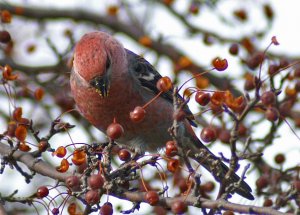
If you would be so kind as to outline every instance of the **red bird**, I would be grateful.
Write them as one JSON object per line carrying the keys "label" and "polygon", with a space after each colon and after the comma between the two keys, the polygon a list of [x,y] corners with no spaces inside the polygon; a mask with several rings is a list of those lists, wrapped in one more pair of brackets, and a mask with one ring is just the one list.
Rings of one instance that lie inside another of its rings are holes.
{"label": "red bird", "polygon": [[[170,91],[163,93],[147,107],[145,117],[142,122],[137,123],[130,120],[130,113],[137,106],[141,106],[145,104],[160,92],[155,85],[161,76],[150,63],[143,58],[124,48],[118,41],[108,34],[103,32],[94,32],[84,35],[77,44],[75,48],[73,67],[70,80],[72,93],[79,110],[84,117],[92,124],[101,131],[105,132],[108,126],[113,122],[114,118],[124,127],[124,134],[117,141],[118,144],[129,146],[140,152],[149,151],[155,151],[160,148],[164,147],[166,142],[172,139],[168,131],[173,122],[173,103],[172,88]],[[229,168],[218,158],[208,150],[196,136],[191,127],[192,121],[187,119],[179,123],[178,137],[186,151],[190,151],[189,156],[198,162],[214,175],[217,181],[221,181],[225,176]],[[254,199],[251,193],[251,189],[248,184],[242,181],[240,187],[235,190],[236,193],[250,200]],[[237,182],[240,178],[235,173],[230,181]],[[188,108],[184,110],[189,114],[190,112]]]}

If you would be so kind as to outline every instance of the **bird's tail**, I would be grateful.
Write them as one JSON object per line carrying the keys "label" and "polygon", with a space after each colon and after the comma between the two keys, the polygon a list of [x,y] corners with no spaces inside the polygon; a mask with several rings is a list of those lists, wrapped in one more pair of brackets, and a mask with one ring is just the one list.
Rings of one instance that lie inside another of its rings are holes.
{"label": "bird's tail", "polygon": [[[192,139],[196,146],[192,151],[190,151],[189,157],[190,157],[196,161],[210,172],[211,172],[215,179],[220,182],[224,179],[229,169],[221,160],[221,159],[217,157],[211,152],[210,152],[208,148],[204,146],[200,140],[196,137]],[[244,181],[242,180],[239,187],[233,192],[235,192],[240,195],[250,200],[254,199],[253,195],[251,194],[252,190],[250,186]],[[234,183],[239,182],[240,178],[235,172],[229,182]]]}

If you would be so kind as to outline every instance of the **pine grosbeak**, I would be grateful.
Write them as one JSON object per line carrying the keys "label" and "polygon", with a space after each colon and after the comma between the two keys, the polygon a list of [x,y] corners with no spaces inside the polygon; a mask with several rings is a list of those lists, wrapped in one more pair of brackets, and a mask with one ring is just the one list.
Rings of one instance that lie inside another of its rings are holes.
{"label": "pine grosbeak", "polygon": [[[166,142],[172,139],[168,130],[172,126],[173,120],[173,103],[172,90],[162,94],[147,107],[145,118],[140,123],[132,122],[129,117],[129,113],[137,106],[142,106],[154,97],[159,92],[156,86],[156,82],[162,77],[151,64],[141,57],[126,49],[115,39],[107,33],[101,32],[93,32],[83,36],[76,46],[74,55],[73,70],[71,74],[71,90],[79,110],[84,117],[97,128],[104,133],[107,128],[113,121],[115,117],[118,123],[122,125],[124,129],[124,134],[117,141],[118,143],[132,147],[141,152],[148,151],[154,151],[165,146]],[[217,181],[222,181],[229,168],[218,158],[209,151],[196,136],[191,127],[191,120],[187,119],[179,123],[178,136],[189,156],[198,162],[214,175]],[[247,199],[253,199],[250,188],[243,180],[240,187],[234,191]],[[231,181],[236,182],[240,179],[235,173]],[[190,113],[187,107],[185,112]]]}

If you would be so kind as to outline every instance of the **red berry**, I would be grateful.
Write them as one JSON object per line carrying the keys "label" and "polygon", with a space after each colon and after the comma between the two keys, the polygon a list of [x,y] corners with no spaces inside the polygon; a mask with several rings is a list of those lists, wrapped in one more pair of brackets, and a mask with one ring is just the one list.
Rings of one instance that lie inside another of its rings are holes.
{"label": "red berry", "polygon": [[234,215],[234,212],[230,211],[226,211],[222,214],[225,215]]}
{"label": "red berry", "polygon": [[130,160],[131,156],[131,153],[126,149],[121,149],[118,153],[119,159],[123,161],[126,161]]}
{"label": "red berry", "polygon": [[235,43],[231,45],[229,49],[229,53],[232,55],[237,55],[239,50],[239,48],[238,44]]}
{"label": "red berry", "polygon": [[38,144],[38,148],[40,152],[45,152],[47,149],[49,145],[47,141],[45,140],[41,140]]}
{"label": "red berry", "polygon": [[198,91],[195,96],[195,101],[202,106],[203,106],[207,105],[210,101],[211,97],[210,93],[206,93],[202,91]]}
{"label": "red berry", "polygon": [[269,184],[269,180],[268,176],[264,175],[260,177],[256,180],[256,185],[258,190],[260,190],[266,188]]}
{"label": "red berry", "polygon": [[178,149],[175,141],[168,141],[166,144],[166,155],[170,157],[172,157],[176,155],[177,155],[178,151]]}
{"label": "red berry", "polygon": [[271,207],[273,205],[273,201],[270,199],[265,199],[264,203],[263,204],[264,207]]}
{"label": "red berry", "polygon": [[109,202],[105,202],[107,203],[104,203],[102,207],[100,209],[100,215],[112,215],[113,213],[113,208],[111,203]]}
{"label": "red berry", "polygon": [[218,57],[214,59],[212,63],[212,64],[216,70],[221,71],[223,71],[227,69],[228,65],[228,63],[226,59],[221,59]]}
{"label": "red berry", "polygon": [[281,116],[286,117],[291,115],[291,113],[292,105],[293,105],[291,101],[286,101],[282,103],[281,103],[279,107],[279,111]]}
{"label": "red berry", "polygon": [[0,43],[7,43],[11,41],[11,37],[8,31],[2,30],[4,31],[0,31]]}
{"label": "red berry", "polygon": [[138,106],[131,112],[130,113],[130,117],[131,121],[135,122],[137,123],[142,121],[145,117],[146,112],[144,108],[139,106]]}
{"label": "red berry", "polygon": [[262,62],[264,58],[264,53],[262,52],[257,52],[255,53],[251,56],[250,57],[247,61],[247,64],[250,69],[254,69],[258,67]]}
{"label": "red berry", "polygon": [[88,183],[91,189],[95,189],[94,190],[102,188],[104,184],[104,178],[99,174],[95,174],[91,175],[88,179]]}
{"label": "red berry", "polygon": [[76,188],[75,189],[79,187],[80,183],[80,180],[78,176],[72,175],[74,176],[70,176],[65,179],[65,182],[68,188],[72,189]]}
{"label": "red berry", "polygon": [[250,75],[246,78],[244,85],[244,89],[247,91],[253,90],[255,87],[255,80],[254,76]]}
{"label": "red berry", "polygon": [[49,192],[49,190],[46,186],[42,186],[37,189],[37,193],[36,194],[38,198],[43,198],[47,196],[48,196]]}
{"label": "red berry", "polygon": [[262,103],[266,106],[272,105],[275,104],[276,100],[276,96],[274,92],[270,91],[268,91],[264,92],[261,96],[261,98],[260,98]]}
{"label": "red berry", "polygon": [[170,90],[171,88],[172,90],[172,82],[170,78],[166,76],[161,78],[157,81],[156,86],[159,91],[166,92]]}
{"label": "red berry", "polygon": [[175,159],[170,159],[169,161],[168,159],[167,168],[168,170],[173,173],[177,171],[179,167],[179,163],[180,164],[179,160]]}
{"label": "red berry", "polygon": [[159,200],[159,196],[157,192],[153,191],[148,191],[145,195],[145,199],[151,206],[152,204],[152,206],[157,204]]}
{"label": "red berry", "polygon": [[214,183],[210,181],[208,182],[204,183],[206,184],[201,185],[201,189],[202,188],[204,192],[212,192],[215,188],[215,183]]}
{"label": "red berry", "polygon": [[269,107],[269,109],[268,107],[265,113],[266,118],[270,121],[273,122],[277,121],[279,117],[279,110],[278,112],[277,108],[273,107]]}
{"label": "red berry", "polygon": [[239,124],[238,129],[238,135],[241,136],[245,136],[247,133],[247,127],[243,124]]}
{"label": "red berry", "polygon": [[53,215],[58,215],[59,213],[59,208],[53,208],[51,212],[52,212]]}
{"label": "red berry", "polygon": [[100,198],[99,192],[95,190],[89,190],[85,195],[85,199],[87,203],[91,205],[95,204],[99,202]]}
{"label": "red berry", "polygon": [[186,203],[180,200],[175,201],[171,206],[171,209],[173,213],[178,214],[182,214],[186,212],[187,211],[187,207]]}
{"label": "red berry", "polygon": [[273,19],[274,15],[273,9],[272,8],[269,4],[265,4],[264,6],[263,4],[263,8],[265,16],[270,20]]}
{"label": "red berry", "polygon": [[206,127],[202,129],[200,136],[203,141],[209,143],[207,142],[211,142],[215,140],[216,140],[217,134],[216,135],[216,131],[213,127],[209,126],[211,127]]}
{"label": "red berry", "polygon": [[274,159],[277,164],[281,164],[285,162],[285,155],[281,153],[280,153],[276,155]]}
{"label": "red berry", "polygon": [[118,123],[115,122],[111,123],[108,127],[106,131],[107,136],[112,139],[114,140],[120,138],[124,132],[124,131],[123,127]]}
{"label": "red berry", "polygon": [[247,12],[243,9],[238,9],[240,10],[235,10],[233,13],[235,16],[236,17],[240,20],[242,21],[246,21],[248,18]]}
{"label": "red berry", "polygon": [[221,129],[221,131],[219,133],[218,137],[220,140],[222,142],[227,144],[231,142],[230,141],[231,135],[229,130],[225,129]]}
{"label": "red berry", "polygon": [[192,2],[190,6],[189,7],[189,12],[194,15],[197,15],[199,12],[199,4],[195,3],[197,2]]}

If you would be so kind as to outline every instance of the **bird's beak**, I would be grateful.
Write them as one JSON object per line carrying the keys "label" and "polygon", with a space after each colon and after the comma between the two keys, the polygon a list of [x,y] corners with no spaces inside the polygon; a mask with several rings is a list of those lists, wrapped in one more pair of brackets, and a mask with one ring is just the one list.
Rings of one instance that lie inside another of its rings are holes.
{"label": "bird's beak", "polygon": [[98,76],[94,77],[90,82],[90,84],[94,89],[95,87],[96,92],[98,92],[99,93],[101,97],[107,97],[109,93],[109,80],[107,76],[108,75],[103,75],[105,76]]}

